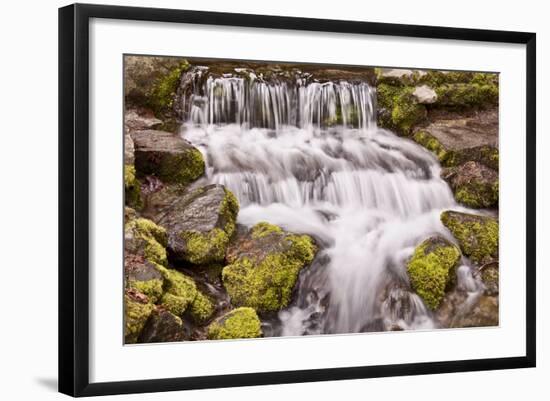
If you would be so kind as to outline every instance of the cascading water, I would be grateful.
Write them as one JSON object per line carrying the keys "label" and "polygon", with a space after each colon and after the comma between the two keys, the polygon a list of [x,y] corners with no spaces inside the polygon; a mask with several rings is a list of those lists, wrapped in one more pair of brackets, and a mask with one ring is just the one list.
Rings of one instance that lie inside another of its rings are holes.
{"label": "cascading water", "polygon": [[[429,328],[438,326],[418,296],[410,291],[405,265],[415,246],[430,235],[439,234],[451,240],[438,218],[443,209],[459,209],[448,186],[439,176],[440,167],[436,159],[423,148],[388,131],[376,128],[374,90],[365,82],[330,81],[317,83],[310,74],[299,72],[273,74],[268,80],[245,68],[217,76],[209,74],[206,67],[196,67],[184,75],[180,89],[180,112],[183,120],[182,135],[202,151],[207,162],[207,180],[225,185],[237,196],[241,205],[238,222],[248,226],[264,220],[290,231],[311,234],[320,245],[321,250],[311,266],[301,272],[294,303],[265,324],[265,335],[296,335]],[[467,265],[457,270],[459,283],[473,293],[479,292],[480,284],[474,279]]]}

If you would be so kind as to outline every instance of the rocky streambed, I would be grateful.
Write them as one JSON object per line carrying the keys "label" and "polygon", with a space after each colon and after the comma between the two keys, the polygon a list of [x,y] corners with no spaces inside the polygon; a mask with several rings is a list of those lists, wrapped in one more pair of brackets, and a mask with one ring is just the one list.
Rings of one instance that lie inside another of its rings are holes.
{"label": "rocky streambed", "polygon": [[[490,326],[498,324],[498,77],[492,74],[349,68],[326,69],[292,65],[221,63],[171,58],[132,57],[126,60],[125,159],[125,343],[140,343],[410,329]],[[262,98],[274,99],[262,109],[253,109]]]}

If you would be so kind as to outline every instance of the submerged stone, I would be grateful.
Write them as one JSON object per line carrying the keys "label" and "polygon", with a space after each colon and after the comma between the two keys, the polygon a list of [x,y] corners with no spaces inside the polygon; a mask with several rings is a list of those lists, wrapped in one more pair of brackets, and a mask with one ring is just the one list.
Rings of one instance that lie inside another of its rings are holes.
{"label": "submerged stone", "polygon": [[243,307],[232,310],[212,323],[208,328],[207,338],[213,340],[230,339],[241,339],[262,337],[261,323],[254,309],[247,307]]}
{"label": "submerged stone", "polygon": [[289,304],[292,292],[297,280],[300,270],[312,262],[316,252],[316,247],[311,237],[304,235],[297,235],[284,232],[279,227],[265,223],[259,223],[247,232],[237,238],[228,249],[226,258],[230,264],[223,269],[222,276],[223,283],[230,297],[232,305],[252,307],[260,313],[277,311],[285,307]]}
{"label": "submerged stone", "polygon": [[196,148],[179,136],[168,132],[149,130],[136,131],[132,133],[135,149],[135,166],[138,174],[143,176],[148,175],[156,176],[164,182],[169,183],[187,184],[195,180],[204,174],[205,165],[201,152]]}
{"label": "submerged stone", "polygon": [[421,243],[416,248],[411,258],[407,264],[407,269],[412,289],[423,299],[427,307],[433,310],[437,309],[442,299],[445,294],[445,290],[452,281],[454,277],[456,268],[460,260],[461,255],[459,249],[454,245],[442,237],[431,237]]}
{"label": "submerged stone", "polygon": [[471,260],[479,265],[490,262],[498,258],[499,230],[499,224],[497,219],[493,217],[470,214],[452,211],[446,211],[441,214],[441,221],[449,230],[457,240],[464,255],[468,256]]}

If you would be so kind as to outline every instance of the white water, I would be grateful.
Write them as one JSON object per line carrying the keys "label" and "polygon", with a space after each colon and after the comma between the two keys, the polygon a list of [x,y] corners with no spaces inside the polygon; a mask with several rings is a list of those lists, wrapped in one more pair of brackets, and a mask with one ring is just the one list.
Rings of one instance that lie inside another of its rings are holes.
{"label": "white water", "polygon": [[[419,297],[410,291],[404,263],[417,244],[431,235],[438,234],[451,239],[439,220],[440,211],[451,208],[458,209],[448,185],[439,178],[440,165],[431,154],[419,146],[388,131],[376,128],[373,92],[367,83],[330,82],[326,83],[308,82],[300,76],[293,82],[268,82],[231,76],[203,79],[204,69],[185,78],[183,84],[192,87],[183,100],[189,121],[182,127],[182,135],[202,151],[207,161],[207,180],[225,185],[237,196],[241,205],[238,222],[249,226],[261,221],[268,221],[294,232],[311,234],[322,248],[312,265],[301,273],[295,302],[275,318],[267,331],[272,335],[295,335],[329,333],[347,333],[378,330],[432,328],[437,325]],[[477,289],[467,265],[458,274],[459,284],[472,291]],[[342,117],[338,125],[325,124],[336,117],[336,110],[340,110]],[[351,123],[352,109],[355,116]]]}

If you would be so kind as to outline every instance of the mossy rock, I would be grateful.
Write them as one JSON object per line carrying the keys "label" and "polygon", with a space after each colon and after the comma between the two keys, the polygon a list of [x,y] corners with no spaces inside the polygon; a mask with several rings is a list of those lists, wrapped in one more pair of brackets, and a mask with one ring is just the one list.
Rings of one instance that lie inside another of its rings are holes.
{"label": "mossy rock", "polygon": [[149,317],[144,326],[138,339],[138,343],[148,343],[171,342],[183,341],[189,339],[189,333],[186,329],[181,318],[173,314],[161,306],[156,306]]}
{"label": "mossy rock", "polygon": [[464,83],[458,83],[456,84],[450,84],[442,85],[436,88],[437,97],[436,106],[441,107],[445,107],[455,109],[465,109],[475,107],[484,107],[498,104],[499,92],[498,85],[492,84]]}
{"label": "mossy rock", "polygon": [[164,293],[160,301],[161,305],[176,316],[182,316],[189,306],[192,304],[196,297],[198,292],[195,283],[192,278],[185,275],[177,270],[159,267],[159,269],[164,278]]}
{"label": "mossy rock", "polygon": [[469,161],[457,167],[446,168],[442,170],[441,175],[450,185],[457,201],[471,208],[483,208],[498,207],[499,195],[499,180],[497,172],[475,161]]}
{"label": "mossy rock", "polygon": [[460,250],[453,244],[441,237],[431,237],[423,242],[415,248],[413,255],[407,264],[407,269],[412,289],[423,299],[426,306],[432,310],[436,310],[445,294],[446,289],[452,281],[455,275],[455,270],[460,260],[461,256]]}
{"label": "mossy rock", "polygon": [[152,205],[156,212],[156,219],[168,232],[168,247],[172,260],[188,262],[196,265],[200,265],[224,262],[226,248],[235,230],[236,219],[239,208],[238,201],[232,193],[221,185],[211,185],[180,192],[170,193],[161,199],[153,201],[161,206]]}
{"label": "mossy rock", "polygon": [[125,165],[124,172],[125,199],[125,204],[133,208],[139,209],[142,207],[141,190],[140,182],[137,180],[136,175],[135,167],[132,165]]}
{"label": "mossy rock", "polygon": [[124,297],[125,325],[125,343],[128,344],[136,343],[141,332],[154,308],[154,306],[145,295],[133,290],[126,290]]}
{"label": "mossy rock", "polygon": [[231,303],[236,306],[245,306],[254,308],[258,313],[273,312],[288,306],[300,270],[311,263],[317,250],[312,238],[306,235],[297,235],[284,232],[279,227],[265,223],[260,223],[239,238],[228,248],[227,259],[230,264],[223,269],[222,276],[223,283],[231,299]]}
{"label": "mossy rock", "polygon": [[458,241],[462,252],[474,262],[479,265],[498,259],[499,229],[499,224],[497,219],[493,217],[476,215],[452,211],[446,211],[441,214],[441,221]]}
{"label": "mossy rock", "polygon": [[241,339],[261,337],[262,333],[261,328],[261,323],[254,309],[247,307],[242,307],[233,310],[215,321],[208,327],[208,331],[207,333],[208,339],[214,340],[231,339]]}
{"label": "mossy rock", "polygon": [[158,301],[162,297],[163,291],[163,277],[155,264],[148,261],[139,256],[126,254],[125,257],[125,278],[126,288],[131,288],[145,295],[154,303]]}
{"label": "mossy rock", "polygon": [[215,311],[215,307],[213,302],[208,296],[204,294],[200,291],[197,291],[197,295],[191,304],[188,310],[189,315],[194,322],[198,324],[204,324],[211,318]]}
{"label": "mossy rock", "polygon": [[167,234],[165,229],[157,225],[153,221],[143,218],[137,218],[129,220],[125,225],[125,251],[131,254],[139,255],[152,262],[160,265],[167,266],[167,254],[166,250],[167,240]]}
{"label": "mossy rock", "polygon": [[480,271],[480,276],[484,286],[484,294],[493,296],[498,295],[499,291],[499,266],[498,262],[483,266],[485,267]]}
{"label": "mossy rock", "polygon": [[413,136],[413,140],[427,149],[433,153],[444,166],[446,161],[449,156],[449,152],[441,143],[438,139],[426,131],[417,131]]}
{"label": "mossy rock", "polygon": [[131,134],[134,141],[135,150],[134,154],[136,171],[139,176],[152,175],[158,177],[162,182],[173,184],[189,184],[204,174],[205,168],[205,163],[201,152],[196,148],[176,134],[168,132],[151,130],[136,131]]}
{"label": "mossy rock", "polygon": [[414,87],[403,87],[386,84],[380,84],[377,88],[377,101],[379,113],[378,119],[381,126],[387,128],[397,130],[399,134],[405,135],[409,135],[413,127],[421,122],[426,118],[427,112],[426,107],[418,103],[416,99],[413,95]]}

